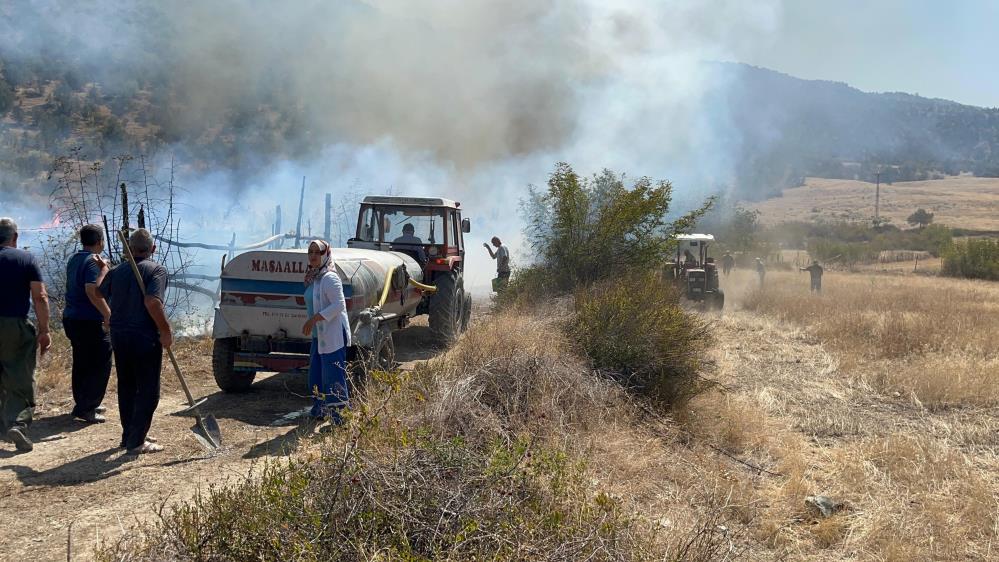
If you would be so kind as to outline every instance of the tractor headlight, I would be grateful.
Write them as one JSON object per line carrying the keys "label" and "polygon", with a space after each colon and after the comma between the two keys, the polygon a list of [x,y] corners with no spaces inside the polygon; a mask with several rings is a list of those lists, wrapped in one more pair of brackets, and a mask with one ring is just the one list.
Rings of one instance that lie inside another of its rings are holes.
{"label": "tractor headlight", "polygon": [[431,246],[428,250],[427,252],[429,257],[436,257],[438,254],[438,248],[435,246]]}

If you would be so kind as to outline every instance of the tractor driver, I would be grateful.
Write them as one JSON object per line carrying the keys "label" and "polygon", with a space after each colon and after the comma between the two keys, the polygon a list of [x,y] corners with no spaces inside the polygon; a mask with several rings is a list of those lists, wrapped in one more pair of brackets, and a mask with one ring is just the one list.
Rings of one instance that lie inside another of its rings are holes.
{"label": "tractor driver", "polygon": [[406,250],[416,253],[418,255],[414,256],[421,265],[426,264],[426,255],[423,246],[424,242],[419,237],[415,236],[415,226],[411,223],[406,223],[402,228],[403,235],[393,240],[392,245],[396,246],[400,245],[411,246],[411,248],[406,248]]}

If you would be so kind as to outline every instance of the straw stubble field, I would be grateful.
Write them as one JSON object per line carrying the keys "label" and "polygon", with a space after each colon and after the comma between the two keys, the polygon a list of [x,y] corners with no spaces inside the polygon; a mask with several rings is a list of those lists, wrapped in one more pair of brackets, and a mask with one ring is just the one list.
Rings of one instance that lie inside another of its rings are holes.
{"label": "straw stubble field", "polygon": [[[805,274],[772,272],[766,288],[758,291],[751,273],[738,272],[724,281],[731,303],[723,315],[710,316],[714,338],[709,374],[720,386],[666,416],[592,371],[571,341],[563,337],[564,311],[547,309],[535,315],[503,313],[481,318],[455,349],[422,367],[416,363],[385,414],[399,426],[429,428],[444,437],[459,434],[464,442],[526,439],[538,446],[560,450],[586,467],[578,492],[619,510],[611,540],[595,549],[609,558],[685,557],[689,559],[857,560],[992,559],[999,523],[999,389],[994,335],[999,331],[999,286],[936,278],[827,273],[823,296],[809,295]],[[88,434],[109,440],[112,427],[77,430],[58,443],[43,443],[31,456],[44,465],[4,483],[10,508],[56,520],[63,534],[70,514],[42,505],[71,482],[77,495],[103,498],[103,509],[156,501],[122,486],[136,477],[178,478],[180,472],[204,472],[221,460],[202,459],[188,446],[160,462],[152,458],[125,472],[99,470],[91,478],[60,480],[53,466],[94,452]],[[259,383],[254,403],[284,396],[281,406],[235,427],[235,412],[225,429],[241,433],[225,469],[245,475],[264,446],[279,458],[296,445],[300,429],[271,428],[271,419],[295,404],[279,375]],[[130,525],[98,523],[93,508],[83,508],[89,534],[121,538],[131,560],[145,558]],[[46,404],[65,392],[65,358],[52,357],[42,375]],[[210,384],[207,368],[193,358],[204,354],[201,341],[181,353],[199,383]],[[32,546],[27,535],[15,534],[0,542],[0,552],[25,552]],[[816,494],[830,497],[835,513],[825,517],[807,503]],[[190,486],[172,491],[174,499],[186,499],[209,482],[192,477]],[[247,408],[247,401],[217,397],[216,413]],[[59,530],[45,541],[49,555],[60,552]],[[167,548],[158,534],[146,547]],[[305,454],[316,446],[303,439]],[[579,521],[582,537],[589,522]]]}
{"label": "straw stubble field", "polygon": [[[999,359],[994,336],[999,332],[999,285],[928,277],[900,277],[827,273],[822,296],[808,294],[807,279],[798,274],[773,272],[761,291],[748,273],[728,279],[729,293],[736,295],[736,309],[717,321],[717,375],[725,390],[695,401],[686,422],[698,436],[775,473],[740,479],[742,485],[732,488],[752,516],[751,533],[775,555],[794,558],[901,560],[993,558],[999,525]],[[807,507],[806,497],[818,494],[830,497],[838,509],[831,517],[821,517]]]}
{"label": "straw stubble field", "polygon": [[[982,178],[967,176],[956,176],[934,180],[887,183],[881,182],[880,215],[896,226],[905,227],[907,218],[919,207],[935,214],[935,222],[951,227],[987,231],[999,231],[999,181],[995,178]],[[755,203],[747,203],[749,207],[760,211],[762,222],[771,225],[789,221],[869,221],[875,214],[875,184],[863,181],[819,178],[807,178],[804,186],[784,190],[782,196]]]}

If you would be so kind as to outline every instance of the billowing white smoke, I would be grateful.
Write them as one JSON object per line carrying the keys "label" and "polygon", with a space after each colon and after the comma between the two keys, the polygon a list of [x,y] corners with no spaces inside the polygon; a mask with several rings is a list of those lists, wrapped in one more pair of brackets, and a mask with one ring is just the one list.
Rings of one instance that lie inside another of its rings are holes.
{"label": "billowing white smoke", "polygon": [[[186,175],[179,181],[186,189],[186,237],[202,238],[233,230],[245,241],[268,235],[275,203],[284,205],[284,228],[292,227],[302,175],[308,176],[308,212],[315,233],[321,232],[322,193],[357,191],[449,196],[461,200],[474,225],[470,256],[473,285],[487,285],[492,266],[479,243],[494,234],[513,244],[515,261],[522,261],[517,203],[528,183],[543,183],[556,160],[566,160],[586,174],[607,167],[634,176],[647,175],[674,180],[678,195],[692,201],[730,178],[729,158],[739,143],[724,128],[725,116],[705,101],[721,84],[702,61],[733,58],[777,27],[778,1],[761,2],[677,0],[513,0],[490,2],[371,0],[272,2],[241,0],[118,3],[90,0],[82,4],[55,0],[37,0],[31,4],[49,14],[46,33],[81,35],[73,41],[42,40],[7,20],[0,46],[7,53],[43,53],[57,45],[75,45],[75,53],[63,53],[86,68],[133,63],[130,52],[159,53],[148,73],[166,72],[183,113],[176,116],[181,129],[195,130],[233,110],[281,105],[297,108],[305,119],[290,133],[309,147],[308,154],[249,154],[248,158],[272,162],[250,179],[238,170]],[[116,88],[122,75],[108,74],[106,88]]]}

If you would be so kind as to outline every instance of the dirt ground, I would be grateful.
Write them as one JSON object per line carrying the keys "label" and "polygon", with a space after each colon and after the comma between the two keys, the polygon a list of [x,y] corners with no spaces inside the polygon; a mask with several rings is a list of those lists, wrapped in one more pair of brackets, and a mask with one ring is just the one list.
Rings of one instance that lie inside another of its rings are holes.
{"label": "dirt ground", "polygon": [[[268,461],[285,457],[300,438],[320,429],[294,413],[303,413],[309,404],[304,374],[259,374],[249,394],[224,394],[216,387],[210,368],[210,346],[205,342],[178,353],[195,397],[209,397],[202,410],[215,414],[223,432],[224,446],[217,454],[206,454],[190,432],[194,420],[176,414],[186,405],[173,372],[164,368],[161,400],[150,432],[166,449],[160,453],[133,457],[117,448],[121,432],[113,384],[105,400],[107,423],[88,425],[70,418],[69,388],[51,391],[53,396],[43,397],[29,432],[36,445],[31,453],[18,453],[10,443],[0,442],[0,560],[66,560],[70,538],[72,561],[91,559],[94,547],[102,541],[117,538],[141,521],[153,519],[160,506],[189,498],[213,484],[245,478]],[[436,354],[424,319],[396,334],[397,358],[405,368]]]}

